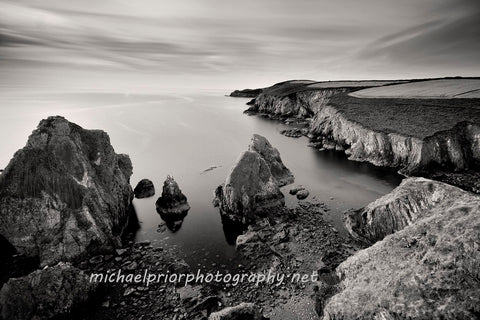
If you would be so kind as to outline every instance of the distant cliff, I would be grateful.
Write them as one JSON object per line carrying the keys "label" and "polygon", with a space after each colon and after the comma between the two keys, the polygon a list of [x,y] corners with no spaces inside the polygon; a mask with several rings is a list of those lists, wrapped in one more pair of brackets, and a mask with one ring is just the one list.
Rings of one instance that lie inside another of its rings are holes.
{"label": "distant cliff", "polygon": [[107,133],[99,130],[86,130],[58,116],[42,120],[36,130],[31,134],[25,147],[17,151],[0,178],[0,233],[18,252],[28,256],[37,257],[42,265],[50,264],[60,261],[71,260],[89,253],[93,253],[113,248],[120,243],[120,236],[129,219],[129,209],[133,195],[129,180],[132,173],[132,166],[128,156],[115,153]]}
{"label": "distant cliff", "polygon": [[241,90],[237,90],[233,91],[230,95],[232,97],[241,97],[254,98],[261,94],[263,90],[261,89],[245,89]]}

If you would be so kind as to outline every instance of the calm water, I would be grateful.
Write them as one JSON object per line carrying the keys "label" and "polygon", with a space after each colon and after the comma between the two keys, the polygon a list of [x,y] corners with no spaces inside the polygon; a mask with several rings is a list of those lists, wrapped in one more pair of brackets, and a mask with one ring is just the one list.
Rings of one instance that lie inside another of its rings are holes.
{"label": "calm water", "polygon": [[[3,137],[0,141],[0,168],[5,167],[15,151],[24,146],[28,136],[42,118],[52,115],[61,115],[85,128],[100,129],[107,131],[117,152],[129,154],[134,165],[134,173],[131,179],[132,187],[143,178],[152,179],[158,192],[155,197],[133,201],[142,225],[136,237],[139,241],[148,239],[155,245],[176,247],[190,264],[209,268],[215,263],[230,266],[237,263],[234,247],[227,243],[218,210],[211,205],[213,190],[224,181],[239,154],[246,149],[253,133],[264,135],[280,152],[284,163],[295,174],[296,183],[305,186],[319,200],[326,203],[332,210],[327,217],[338,229],[342,228],[342,212],[347,209],[360,207],[387,193],[399,184],[401,178],[395,173],[366,164],[348,161],[340,152],[320,152],[306,146],[308,142],[306,138],[294,139],[283,136],[278,132],[286,126],[280,123],[242,114],[248,99],[224,97],[224,92],[210,92],[196,95],[137,95],[84,93],[79,94],[7,95],[0,97]],[[163,182],[168,174],[173,175],[188,199],[191,209],[178,232],[169,231],[157,232],[158,227],[162,220],[155,210],[155,201],[160,194]],[[288,195],[289,185],[283,188],[289,206],[295,205],[295,197]],[[212,166],[220,166],[209,172],[202,171]]]}

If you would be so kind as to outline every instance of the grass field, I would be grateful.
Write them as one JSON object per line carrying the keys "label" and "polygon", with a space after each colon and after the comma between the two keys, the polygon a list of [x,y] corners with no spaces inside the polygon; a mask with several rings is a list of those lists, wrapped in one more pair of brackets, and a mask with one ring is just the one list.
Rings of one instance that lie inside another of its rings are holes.
{"label": "grass field", "polygon": [[480,124],[480,99],[410,99],[388,98],[357,98],[344,93],[332,97],[329,104],[344,113],[347,118],[362,124],[366,127],[374,130],[389,133],[394,133],[421,138],[424,138],[433,134],[438,131],[450,129],[459,122],[466,120],[475,123]]}

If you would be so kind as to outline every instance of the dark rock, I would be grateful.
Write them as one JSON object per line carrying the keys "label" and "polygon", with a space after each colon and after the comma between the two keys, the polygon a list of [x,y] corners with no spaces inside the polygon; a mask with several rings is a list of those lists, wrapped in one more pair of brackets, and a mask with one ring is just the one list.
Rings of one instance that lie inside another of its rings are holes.
{"label": "dark rock", "polygon": [[283,163],[281,159],[279,151],[271,145],[269,141],[264,137],[255,133],[252,138],[251,142],[249,146],[249,150],[256,152],[265,160],[270,169],[271,173],[276,180],[278,185],[282,186],[290,184],[294,182],[294,176],[290,171]]}
{"label": "dark rock", "polygon": [[156,205],[157,210],[163,217],[170,218],[178,218],[182,219],[186,214],[190,208],[185,195],[181,191],[176,181],[171,176],[167,176],[163,186],[162,196],[157,200]]}
{"label": "dark rock", "polygon": [[133,193],[128,181],[133,171],[129,156],[116,154],[106,133],[99,130],[86,130],[57,115],[41,121],[37,129],[31,134],[25,147],[15,153],[14,157],[0,177],[0,232],[15,248],[19,252],[27,256],[38,257],[42,265],[68,260],[91,253],[112,249],[120,244],[120,237],[129,219],[129,210]]}
{"label": "dark rock", "polygon": [[288,129],[282,130],[279,132],[283,135],[288,136],[286,137],[298,138],[304,135],[305,134],[303,130],[302,129],[294,128],[292,129]]}
{"label": "dark rock", "polygon": [[285,201],[284,197],[279,188],[276,180],[272,175],[268,165],[258,152],[251,151],[247,151],[242,154],[227,178],[224,184],[218,187],[215,191],[214,205],[220,207],[221,214],[229,220],[246,224],[255,219],[256,215],[266,209],[271,208],[284,206]]}
{"label": "dark rock", "polygon": [[213,313],[209,316],[209,320],[261,320],[265,319],[256,305],[252,303],[242,303],[233,307],[229,307],[221,310],[217,312]]}
{"label": "dark rock", "polygon": [[143,198],[151,197],[151,196],[155,195],[155,190],[154,185],[152,181],[147,179],[142,179],[141,182],[140,180],[134,190],[135,197],[140,199]]}
{"label": "dark rock", "polygon": [[299,191],[304,190],[306,189],[302,186],[295,186],[297,187],[292,187],[289,191],[290,194],[292,195],[296,195]]}
{"label": "dark rock", "polygon": [[301,189],[303,190],[299,190],[296,194],[297,199],[301,200],[306,199],[309,195],[309,191],[305,189]]}
{"label": "dark rock", "polygon": [[263,89],[244,89],[242,90],[237,90],[233,91],[230,95],[232,97],[247,97],[254,98],[260,94],[261,92],[262,94]]}
{"label": "dark rock", "polygon": [[68,264],[60,263],[53,267],[38,270],[24,277],[10,279],[2,288],[0,292],[0,298],[1,314],[4,319],[50,319],[54,317],[64,316],[80,307],[95,298],[98,292],[98,285],[94,282],[90,282],[88,276],[81,271]]}

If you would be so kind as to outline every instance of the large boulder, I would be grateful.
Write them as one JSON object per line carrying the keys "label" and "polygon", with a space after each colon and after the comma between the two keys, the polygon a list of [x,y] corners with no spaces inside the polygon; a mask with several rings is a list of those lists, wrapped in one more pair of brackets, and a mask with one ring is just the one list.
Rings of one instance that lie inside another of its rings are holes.
{"label": "large boulder", "polygon": [[386,236],[400,230],[431,213],[430,209],[441,206],[445,207],[449,205],[466,192],[460,189],[444,183],[423,178],[407,178],[395,189],[390,193],[380,198],[361,209],[357,210],[351,210],[345,213],[345,224],[347,229],[352,236],[367,243],[373,243],[384,238]]}
{"label": "large boulder", "polygon": [[132,171],[132,166],[128,156],[116,154],[106,132],[98,130],[86,130],[57,115],[41,121],[37,129],[33,131],[25,147],[17,151],[0,178],[0,233],[18,252],[28,256],[37,257],[42,265],[73,259],[89,253],[111,249],[120,244],[120,236],[128,221],[133,194],[129,181]]}
{"label": "large boulder", "polygon": [[265,160],[270,169],[271,173],[276,180],[279,187],[290,184],[294,182],[294,176],[290,171],[283,163],[281,159],[279,151],[271,145],[269,141],[264,137],[255,133],[252,138],[249,146],[249,150],[256,152]]}
{"label": "large boulder", "polygon": [[164,217],[169,218],[184,217],[190,208],[186,197],[179,188],[178,184],[170,174],[164,182],[163,189],[161,197],[157,199],[156,205],[157,211]]}
{"label": "large boulder", "polygon": [[265,319],[261,313],[256,305],[252,303],[245,303],[245,302],[235,306],[226,308],[214,313],[210,314],[209,320],[261,320]]}
{"label": "large boulder", "polygon": [[[320,303],[323,307],[323,319],[477,319],[480,312],[480,197],[463,191],[450,190],[455,193],[433,206],[427,206],[419,211],[415,222],[399,231],[386,237],[372,246],[359,252],[346,260],[336,269],[336,273],[341,281],[332,297]],[[413,186],[410,191],[412,198],[418,189]]]}
{"label": "large boulder", "polygon": [[273,176],[267,163],[263,157],[258,153],[254,151],[245,151],[240,156],[227,178],[224,184],[219,186],[215,191],[214,200],[214,205],[219,206],[221,214],[230,221],[247,224],[254,220],[257,214],[269,208],[282,207],[285,203],[284,196],[280,190],[276,180]]}
{"label": "large boulder", "polygon": [[64,263],[59,263],[58,265],[33,272],[26,276],[19,278],[12,278],[0,289],[0,313],[2,318],[11,320],[44,319],[50,319],[55,317],[64,316],[73,311],[83,306],[95,297],[99,292],[97,283],[90,282],[88,276],[78,269]]}
{"label": "large boulder", "polygon": [[152,181],[148,179],[143,179],[138,182],[138,183],[134,190],[135,197],[138,199],[147,198],[152,196],[155,195],[155,190],[154,185]]}

